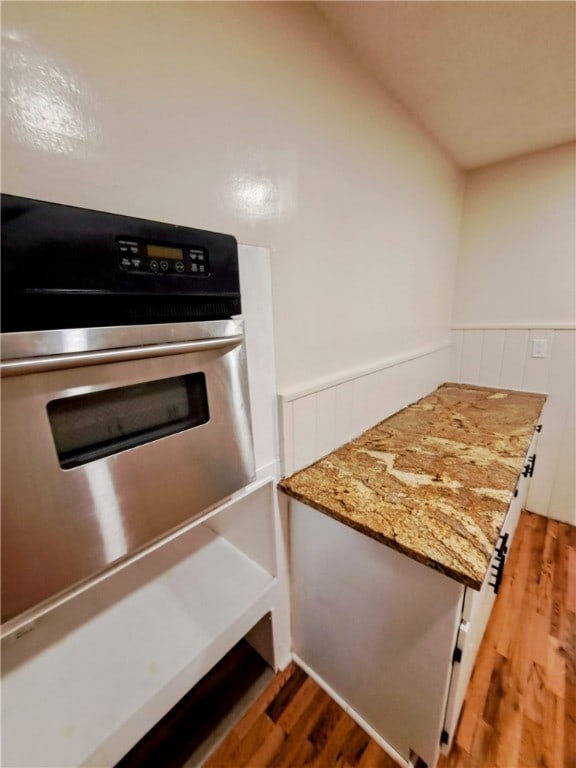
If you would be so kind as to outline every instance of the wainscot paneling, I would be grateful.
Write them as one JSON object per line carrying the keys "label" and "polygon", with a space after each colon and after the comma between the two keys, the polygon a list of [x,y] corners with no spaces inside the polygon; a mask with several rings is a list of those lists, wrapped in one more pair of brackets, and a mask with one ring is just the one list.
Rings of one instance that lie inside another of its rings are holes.
{"label": "wainscot paneling", "polygon": [[[527,502],[527,508],[531,511],[576,525],[576,508],[573,455],[576,440],[574,418],[576,329],[565,327],[556,328],[549,325],[537,327],[516,325],[508,327],[491,327],[469,326],[453,329],[451,380],[460,382],[547,393],[548,398],[543,415],[544,428],[539,438],[536,467]],[[532,341],[542,339],[547,341],[546,358],[532,357]]]}
{"label": "wainscot paneling", "polygon": [[282,474],[286,476],[310,464],[431,391],[450,378],[450,341],[445,341],[400,356],[384,360],[369,369],[350,371],[332,379],[313,383],[300,389],[280,393]]}

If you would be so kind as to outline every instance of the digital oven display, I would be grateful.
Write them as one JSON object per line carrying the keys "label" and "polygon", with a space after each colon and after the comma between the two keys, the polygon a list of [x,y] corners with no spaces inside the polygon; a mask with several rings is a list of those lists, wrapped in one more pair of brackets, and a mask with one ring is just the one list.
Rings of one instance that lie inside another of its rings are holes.
{"label": "digital oven display", "polygon": [[210,274],[209,256],[207,248],[194,246],[182,247],[170,245],[148,243],[122,238],[117,241],[120,259],[119,265],[122,270],[139,273],[151,273],[156,275],[206,277]]}
{"label": "digital oven display", "polygon": [[145,247],[147,256],[151,259],[158,259],[181,260],[183,259],[184,253],[181,248],[170,247],[161,245],[157,245],[147,244]]}

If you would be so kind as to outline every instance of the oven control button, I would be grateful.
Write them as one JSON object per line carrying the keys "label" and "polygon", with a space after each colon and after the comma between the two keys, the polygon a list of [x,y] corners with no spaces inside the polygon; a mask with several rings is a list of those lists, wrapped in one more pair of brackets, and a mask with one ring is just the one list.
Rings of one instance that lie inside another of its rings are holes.
{"label": "oven control button", "polygon": [[184,268],[184,263],[181,261],[177,261],[175,264],[175,268],[176,272],[180,273],[184,272],[185,266]]}
{"label": "oven control button", "polygon": [[151,270],[154,272],[158,272],[159,268],[159,265],[157,261],[153,259],[154,260],[151,260],[149,265]]}
{"label": "oven control button", "polygon": [[129,251],[132,253],[138,253],[138,243],[133,241],[117,240],[120,251],[125,252]]}
{"label": "oven control button", "polygon": [[165,260],[161,260],[160,262],[160,266],[161,270],[165,272],[168,271],[168,266],[169,268],[168,262]]}

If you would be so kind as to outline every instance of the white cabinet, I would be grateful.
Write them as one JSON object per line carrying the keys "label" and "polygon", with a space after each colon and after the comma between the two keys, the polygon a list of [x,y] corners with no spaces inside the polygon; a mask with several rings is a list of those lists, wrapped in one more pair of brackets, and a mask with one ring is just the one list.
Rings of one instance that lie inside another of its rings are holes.
{"label": "white cabinet", "polygon": [[296,655],[345,705],[396,759],[407,759],[414,752],[432,767],[438,755],[448,689],[452,655],[463,606],[464,586],[301,503],[290,500],[293,649]]}
{"label": "white cabinet", "polygon": [[[442,749],[446,750],[453,738],[472,668],[495,598],[493,583],[497,572],[491,568],[480,591],[473,590],[319,512],[290,499],[291,580],[293,649],[297,659],[398,762],[421,758],[432,768]],[[510,505],[501,533],[509,548],[526,491],[527,479],[521,476],[516,497]],[[495,554],[494,566],[500,562]]]}
{"label": "white cabinet", "polygon": [[[271,612],[273,624],[278,604],[275,529],[274,482],[256,484],[208,518],[171,538],[155,550],[41,618],[33,629],[3,648],[3,761],[10,766],[112,765],[132,746],[237,642],[264,616]],[[33,724],[34,739],[29,736]]]}

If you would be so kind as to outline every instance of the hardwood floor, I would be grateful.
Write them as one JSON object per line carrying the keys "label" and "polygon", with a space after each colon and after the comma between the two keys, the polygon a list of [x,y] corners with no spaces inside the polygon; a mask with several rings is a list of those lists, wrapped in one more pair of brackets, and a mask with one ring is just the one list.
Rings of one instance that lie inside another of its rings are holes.
{"label": "hardwood floor", "polygon": [[523,512],[506,567],[503,583],[481,646],[466,698],[451,754],[439,761],[439,768],[576,768],[576,528]]}
{"label": "hardwood floor", "polygon": [[[438,768],[576,768],[576,529],[529,513],[522,513],[497,601],[478,656],[451,753],[439,761]],[[292,665],[275,678],[205,764],[203,768],[277,768],[305,766],[309,768],[394,768],[395,763],[303,672]]]}
{"label": "hardwood floor", "polygon": [[205,764],[203,768],[287,768],[291,766],[304,766],[314,768],[396,768],[396,764],[367,735],[315,682],[292,663],[285,671],[276,676],[242,720],[234,727],[220,746]]}

